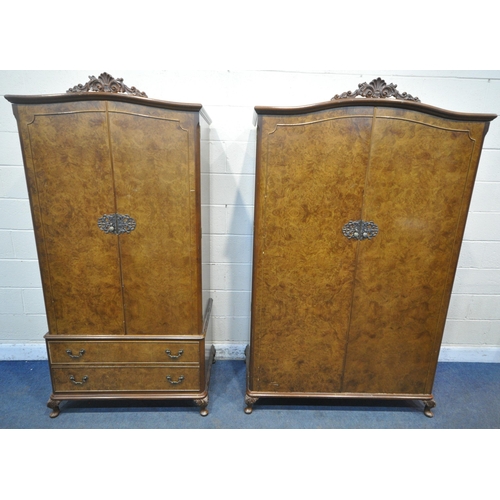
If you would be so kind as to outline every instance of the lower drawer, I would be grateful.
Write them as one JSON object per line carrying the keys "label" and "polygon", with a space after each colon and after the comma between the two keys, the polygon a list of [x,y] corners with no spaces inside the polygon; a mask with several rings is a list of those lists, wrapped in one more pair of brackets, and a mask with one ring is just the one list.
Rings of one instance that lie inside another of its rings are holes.
{"label": "lower drawer", "polygon": [[107,392],[130,391],[178,392],[191,391],[200,391],[200,367],[170,366],[157,366],[153,367],[137,366],[107,366],[103,367],[87,366],[76,366],[74,367],[51,367],[52,380],[54,393],[79,392]]}

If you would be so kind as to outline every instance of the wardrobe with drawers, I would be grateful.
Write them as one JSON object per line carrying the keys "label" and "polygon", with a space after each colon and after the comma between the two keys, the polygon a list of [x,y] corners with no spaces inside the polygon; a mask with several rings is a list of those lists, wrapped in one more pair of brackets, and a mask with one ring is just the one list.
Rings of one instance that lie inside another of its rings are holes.
{"label": "wardrobe with drawers", "polygon": [[199,406],[201,415],[207,415],[210,369],[215,357],[209,322],[212,300],[208,295],[208,276],[202,276],[202,260],[209,262],[209,253],[201,225],[201,204],[208,204],[208,191],[202,184],[199,165],[209,161],[208,154],[210,119],[201,105],[162,101],[148,98],[144,92],[124,84],[122,79],[104,73],[61,94],[32,96],[8,95],[18,124],[40,267],[48,325],[46,341],[53,390],[48,403],[53,418],[59,414],[61,401],[126,399],[149,400],[190,399]]}

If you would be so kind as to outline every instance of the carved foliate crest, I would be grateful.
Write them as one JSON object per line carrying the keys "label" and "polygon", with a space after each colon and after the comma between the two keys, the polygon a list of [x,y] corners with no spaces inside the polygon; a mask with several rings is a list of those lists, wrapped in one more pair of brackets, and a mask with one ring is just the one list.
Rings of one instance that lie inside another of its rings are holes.
{"label": "carved foliate crest", "polygon": [[396,99],[420,102],[419,97],[414,97],[405,92],[401,93],[397,90],[397,85],[392,83],[388,84],[381,78],[373,79],[369,84],[365,82],[358,85],[358,89],[354,92],[350,91],[345,92],[339,95],[335,95],[331,100],[334,100],[359,97],[372,98],[388,98],[393,97]]}
{"label": "carved foliate crest", "polygon": [[101,92],[120,93],[126,93],[141,97],[147,97],[146,93],[140,91],[134,87],[130,88],[123,83],[123,78],[114,78],[108,73],[104,72],[97,78],[94,76],[89,76],[89,80],[85,85],[79,84],[67,90],[67,93]]}

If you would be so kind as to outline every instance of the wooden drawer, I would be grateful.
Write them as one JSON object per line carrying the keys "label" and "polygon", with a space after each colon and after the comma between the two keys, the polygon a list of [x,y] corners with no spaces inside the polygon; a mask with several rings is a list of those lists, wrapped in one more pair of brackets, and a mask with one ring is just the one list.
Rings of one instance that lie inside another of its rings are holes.
{"label": "wooden drawer", "polygon": [[51,369],[54,393],[81,392],[107,392],[130,391],[178,392],[193,391],[200,391],[200,373],[198,367],[188,366],[105,366],[101,367],[91,366],[53,367]]}
{"label": "wooden drawer", "polygon": [[49,358],[52,364],[69,363],[148,363],[200,363],[200,342],[150,341],[130,341],[126,340],[110,341],[66,341],[48,340]]}

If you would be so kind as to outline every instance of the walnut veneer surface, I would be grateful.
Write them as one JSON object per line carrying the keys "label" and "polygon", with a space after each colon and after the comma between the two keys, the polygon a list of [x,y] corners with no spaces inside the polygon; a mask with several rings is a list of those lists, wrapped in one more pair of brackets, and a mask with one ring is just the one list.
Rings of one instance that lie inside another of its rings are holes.
{"label": "walnut veneer surface", "polygon": [[[202,247],[200,162],[208,160],[208,151],[200,143],[210,125],[201,105],[173,103],[107,92],[89,92],[44,96],[5,96],[13,105],[19,128],[43,286],[49,331],[46,337],[54,391],[49,404],[57,417],[60,400],[96,397],[168,398],[189,397],[202,407],[202,415],[207,414],[210,366],[215,354],[209,334],[210,299],[202,294],[202,288],[209,290],[208,282],[202,285],[201,264]],[[101,230],[98,221],[108,214],[120,214],[133,218],[136,226],[118,234]]]}
{"label": "walnut veneer surface", "polygon": [[[431,416],[433,382],[461,241],[484,136],[494,115],[469,115],[449,112],[418,103],[357,98],[298,108],[255,107],[258,127],[251,341],[247,355],[247,414],[259,397],[281,396],[364,397],[425,399],[427,416]],[[345,223],[359,220],[375,222],[379,233],[370,239],[349,239],[342,233]]]}

